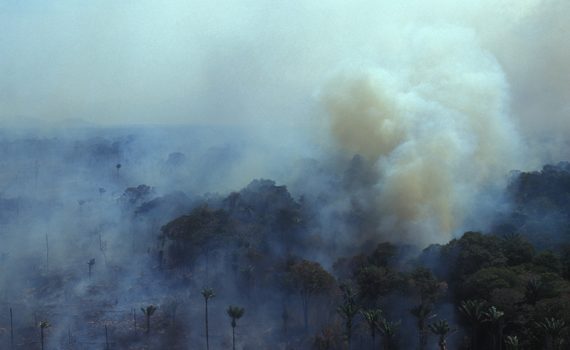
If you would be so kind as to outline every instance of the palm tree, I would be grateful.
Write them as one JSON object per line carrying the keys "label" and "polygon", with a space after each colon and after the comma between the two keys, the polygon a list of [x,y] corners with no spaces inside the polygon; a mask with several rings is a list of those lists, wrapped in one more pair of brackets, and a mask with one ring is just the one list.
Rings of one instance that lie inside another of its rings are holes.
{"label": "palm tree", "polygon": [[376,331],[378,327],[378,323],[379,323],[381,319],[382,311],[379,309],[371,309],[369,310],[363,310],[362,309],[361,314],[366,322],[370,331],[371,336],[372,340],[372,347],[374,350],[375,344],[375,339]]}
{"label": "palm tree", "polygon": [[439,320],[429,325],[430,331],[439,337],[438,343],[440,350],[447,350],[447,341],[446,343],[447,338],[453,331],[446,320]]}
{"label": "palm tree", "polygon": [[89,278],[90,280],[91,276],[92,269],[95,263],[95,259],[93,258],[94,259],[90,259],[87,264],[88,264],[89,270]]}
{"label": "palm tree", "polygon": [[417,325],[419,333],[419,349],[422,350],[427,346],[428,331],[427,326],[427,320],[436,316],[433,312],[432,305],[425,303],[421,303],[421,304],[411,309],[411,313],[417,320]]}
{"label": "palm tree", "polygon": [[244,314],[245,311],[244,308],[239,307],[235,306],[229,306],[227,310],[227,315],[231,318],[232,334],[233,350],[235,350],[235,330],[236,324],[237,326],[236,320],[240,319]]}
{"label": "palm tree", "polygon": [[546,318],[541,322],[537,322],[536,325],[543,331],[546,336],[547,350],[558,350],[563,342],[562,335],[567,326],[564,320],[557,319],[553,318]]}
{"label": "palm tree", "polygon": [[384,338],[385,343],[384,348],[386,350],[392,350],[394,343],[396,333],[400,325],[400,322],[387,321],[386,319],[382,319],[382,320],[379,324],[379,328]]}
{"label": "palm tree", "polygon": [[151,333],[150,332],[150,319],[154,313],[157,309],[157,307],[153,305],[150,305],[145,308],[141,308],[141,310],[146,317],[147,327],[147,334]]}
{"label": "palm tree", "polygon": [[504,312],[498,310],[495,306],[491,306],[488,311],[484,312],[485,317],[485,321],[491,323],[497,331],[497,335],[493,335],[493,347],[499,350],[501,350],[502,346],[502,340],[503,324],[502,319],[504,315]]}
{"label": "palm tree", "polygon": [[344,293],[344,303],[336,309],[337,311],[345,321],[345,325],[346,337],[348,342],[348,346],[349,350],[351,349],[352,332],[353,324],[353,320],[356,315],[359,311],[359,307],[356,302],[356,293],[353,292],[351,287],[347,285],[342,285],[341,288]]}
{"label": "palm tree", "polygon": [[484,310],[485,302],[480,300],[465,300],[467,301],[462,301],[459,307],[460,312],[471,325],[471,350],[477,350],[477,335],[480,324],[484,322],[485,318]]}
{"label": "palm tree", "polygon": [[208,301],[216,296],[212,288],[204,288],[201,293],[204,298],[205,304],[205,320],[206,340],[207,350],[209,350],[209,336],[208,317]]}
{"label": "palm tree", "polygon": [[40,332],[41,348],[43,350],[44,348],[44,330],[47,328],[51,327],[51,324],[47,321],[44,320],[39,323]]}
{"label": "palm tree", "polygon": [[519,350],[520,346],[520,342],[518,337],[516,336],[507,336],[506,338],[505,336],[506,349],[509,350]]}

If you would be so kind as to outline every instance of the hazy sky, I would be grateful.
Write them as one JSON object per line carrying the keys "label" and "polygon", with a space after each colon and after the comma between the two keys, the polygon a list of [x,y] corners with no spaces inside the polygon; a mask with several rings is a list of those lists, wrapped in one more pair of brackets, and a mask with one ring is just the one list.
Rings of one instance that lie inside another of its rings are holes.
{"label": "hazy sky", "polygon": [[[445,0],[267,1],[257,0],[237,1],[175,0],[162,2],[147,0],[51,0],[1,0],[0,8],[0,118],[7,120],[22,117],[53,121],[72,119],[106,123],[170,122],[273,123],[286,121],[293,124],[311,120],[320,106],[315,96],[328,77],[340,67],[379,64],[385,60],[398,60],[396,47],[402,39],[401,33],[414,26],[450,24],[473,30],[478,40],[502,66],[510,86],[515,115],[527,129],[544,128],[542,118],[552,117],[558,127],[564,127],[569,105],[562,101],[569,91],[568,63],[568,0],[505,0],[457,1]],[[547,106],[554,110],[543,113]],[[536,114],[549,115],[537,119]]]}

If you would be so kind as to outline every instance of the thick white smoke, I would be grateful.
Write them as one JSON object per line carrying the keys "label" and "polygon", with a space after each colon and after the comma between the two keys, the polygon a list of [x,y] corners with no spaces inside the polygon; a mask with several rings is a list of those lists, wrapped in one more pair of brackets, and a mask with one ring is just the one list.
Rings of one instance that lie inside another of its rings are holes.
{"label": "thick white smoke", "polygon": [[322,92],[321,97],[330,117],[332,134],[343,150],[363,156],[378,169],[377,196],[377,212],[381,219],[383,232],[396,232],[395,239],[422,244],[435,241],[447,241],[453,233],[460,229],[465,219],[477,206],[476,200],[487,187],[501,181],[509,171],[518,165],[520,142],[509,111],[509,89],[501,67],[490,53],[482,48],[473,30],[453,25],[441,25],[408,29],[401,37],[401,44],[382,52],[381,63],[345,70],[332,79]]}

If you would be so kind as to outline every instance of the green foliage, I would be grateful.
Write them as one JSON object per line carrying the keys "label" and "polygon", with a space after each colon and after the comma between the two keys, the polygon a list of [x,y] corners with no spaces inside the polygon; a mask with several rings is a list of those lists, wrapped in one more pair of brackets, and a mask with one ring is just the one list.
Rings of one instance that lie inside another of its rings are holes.
{"label": "green foliage", "polygon": [[395,339],[399,328],[401,323],[399,322],[390,321],[383,319],[379,323],[378,327],[384,339],[384,349],[391,350],[395,345]]}
{"label": "green foliage", "polygon": [[216,210],[211,209],[206,206],[202,206],[194,209],[191,213],[180,217],[163,226],[161,230],[161,241],[168,243],[167,247],[168,257],[173,264],[190,263],[199,255],[205,253],[222,245],[227,244],[229,239],[233,237],[233,229],[228,215],[225,211],[220,209]]}
{"label": "green foliage", "polygon": [[502,267],[507,263],[507,259],[500,249],[500,238],[491,235],[487,235],[477,232],[467,232],[458,240],[454,240],[444,247],[444,253],[453,259],[449,262],[453,268],[453,278],[460,279],[475,272],[482,268],[495,267]]}
{"label": "green foliage", "polygon": [[567,327],[566,321],[562,320],[548,317],[540,322],[536,322],[537,327],[545,337],[545,341],[550,349],[560,349],[564,341],[563,338],[563,334]]}
{"label": "green foliage", "polygon": [[309,296],[309,295],[325,293],[331,289],[335,283],[334,277],[327,272],[319,263],[306,260],[302,260],[295,263],[289,268],[289,273],[288,277],[296,288],[301,294]]}
{"label": "green foliage", "polygon": [[379,323],[382,319],[382,310],[378,309],[369,309],[365,310],[360,310],[360,312],[368,327],[372,337],[374,340],[376,330],[379,326]]}
{"label": "green foliage", "polygon": [[518,337],[516,336],[506,336],[505,339],[506,349],[509,350],[519,350],[520,348],[520,342]]}
{"label": "green foliage", "polygon": [[368,259],[370,264],[375,266],[382,267],[387,267],[392,259],[396,256],[397,252],[397,247],[391,243],[387,242],[382,243],[378,244],[374,251],[371,254]]}
{"label": "green foliage", "polygon": [[447,284],[439,281],[435,278],[430,270],[422,267],[417,267],[410,275],[410,280],[412,287],[419,295],[422,303],[433,303],[439,297],[444,294],[447,288]]}
{"label": "green foliage", "polygon": [[522,264],[531,262],[533,258],[534,254],[534,247],[524,237],[519,234],[506,234],[501,237],[500,246],[503,253],[507,260],[507,264],[510,266],[514,266]]}
{"label": "green foliage", "polygon": [[540,267],[545,271],[543,272],[549,272],[558,274],[562,272],[562,264],[559,257],[552,252],[547,250],[540,253],[534,258],[533,263],[535,266]]}
{"label": "green foliage", "polygon": [[380,297],[389,294],[402,286],[404,282],[400,274],[386,268],[374,266],[368,266],[361,270],[356,277],[356,281],[358,286],[360,297],[369,302],[374,302]]}
{"label": "green foliage", "polygon": [[458,309],[463,317],[472,325],[479,325],[485,321],[485,307],[486,303],[481,300],[466,300],[462,301]]}
{"label": "green foliage", "polygon": [[488,310],[483,313],[485,318],[485,321],[493,323],[498,323],[503,318],[504,314],[504,312],[500,311],[495,306],[491,306]]}
{"label": "green foliage", "polygon": [[445,320],[439,320],[435,322],[428,325],[429,328],[432,333],[436,335],[445,339],[452,331],[447,321]]}
{"label": "green foliage", "polygon": [[464,277],[465,281],[461,286],[462,297],[477,297],[487,299],[491,297],[493,290],[504,288],[511,288],[518,285],[520,276],[517,273],[517,271],[506,267],[492,267],[481,269],[468,276]]}
{"label": "green foliage", "polygon": [[563,246],[561,250],[561,259],[560,257],[561,264],[562,276],[566,279],[570,280],[570,244],[566,244],[568,245]]}

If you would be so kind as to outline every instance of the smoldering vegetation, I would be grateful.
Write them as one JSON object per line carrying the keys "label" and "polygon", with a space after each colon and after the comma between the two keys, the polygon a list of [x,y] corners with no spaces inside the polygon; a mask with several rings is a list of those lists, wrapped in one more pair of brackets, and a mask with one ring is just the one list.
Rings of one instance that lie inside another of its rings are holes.
{"label": "smoldering vegetation", "polygon": [[471,231],[445,244],[426,247],[420,242],[394,243],[394,235],[377,215],[375,185],[378,175],[364,156],[325,158],[299,157],[295,171],[284,177],[290,186],[267,179],[248,179],[241,187],[215,192],[210,189],[237,186],[232,169],[243,166],[249,140],[226,137],[223,144],[211,143],[208,134],[224,134],[224,129],[189,128],[181,132],[142,128],[124,129],[80,128],[73,132],[39,136],[31,132],[7,137],[2,141],[2,191],[0,197],[1,247],[0,342],[5,349],[160,349],[231,348],[235,340],[236,349],[444,349],[565,349],[568,343],[570,263],[568,203],[570,171],[567,163],[546,166],[538,172],[512,172],[491,220],[473,226],[474,230],[491,227],[483,233]]}

